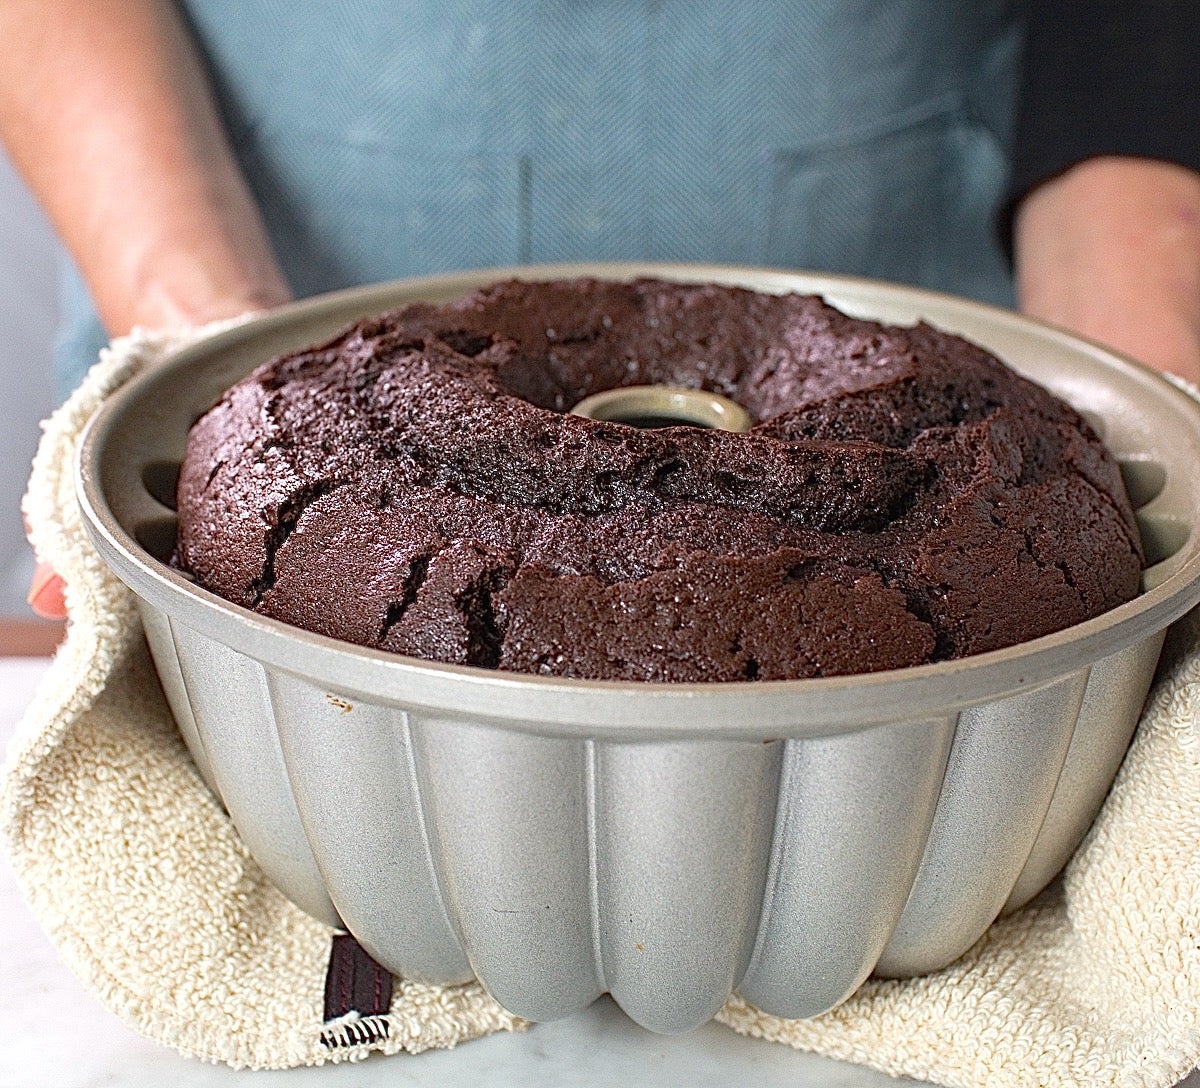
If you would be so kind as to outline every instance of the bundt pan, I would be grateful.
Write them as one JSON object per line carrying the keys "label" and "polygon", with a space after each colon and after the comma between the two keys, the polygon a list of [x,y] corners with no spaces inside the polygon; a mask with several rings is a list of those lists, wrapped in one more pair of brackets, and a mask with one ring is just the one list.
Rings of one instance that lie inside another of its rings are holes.
{"label": "bundt pan", "polygon": [[[1123,757],[1157,663],[1166,626],[1199,601],[1200,406],[1159,376],[1121,357],[1010,313],[934,293],[850,278],[709,266],[590,265],[519,268],[414,280],[326,296],[280,309],[187,349],[127,386],[94,418],[81,448],[77,482],[88,528],[101,555],[136,594],[163,687],[200,772],[273,882],[307,913],[350,930],[378,961],[400,975],[445,984],[478,977],[509,1010],[535,1021],[565,1016],[608,991],[635,1021],[654,1031],[681,1032],[703,1024],[735,990],[768,1013],[808,1017],[840,1003],[870,975],[905,976],[937,970],[967,950],[999,914],[1022,906],[1059,872],[1092,821]],[[1009,649],[901,671],[794,681],[675,685],[563,680],[436,664],[351,646],[258,616],[198,589],[164,562],[174,542],[173,487],[189,424],[229,385],[270,356],[325,338],[354,318],[414,300],[444,301],[508,275],[539,279],[587,274],[618,279],[644,275],[820,294],[851,314],[907,324],[921,318],[974,339],[1075,405],[1101,430],[1124,470],[1148,553],[1142,595],[1099,618]]]}

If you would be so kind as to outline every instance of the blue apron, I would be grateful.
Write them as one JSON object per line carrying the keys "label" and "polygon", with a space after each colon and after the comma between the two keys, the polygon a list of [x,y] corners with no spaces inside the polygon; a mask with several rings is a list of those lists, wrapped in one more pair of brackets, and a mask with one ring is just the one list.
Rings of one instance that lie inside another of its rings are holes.
{"label": "blue apron", "polygon": [[[310,5],[244,0],[186,0],[185,13],[202,47],[233,142],[292,287],[299,296],[355,284],[454,269],[562,260],[651,259],[714,261],[861,273],[1010,305],[1011,281],[992,223],[1004,184],[1021,26],[1020,0],[492,0],[348,0]],[[73,383],[104,338],[77,276],[68,277],[60,359]]]}

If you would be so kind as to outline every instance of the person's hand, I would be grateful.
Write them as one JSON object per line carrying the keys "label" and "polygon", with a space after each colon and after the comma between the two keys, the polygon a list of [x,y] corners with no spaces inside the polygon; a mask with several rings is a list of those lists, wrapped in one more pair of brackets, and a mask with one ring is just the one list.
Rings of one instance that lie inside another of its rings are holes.
{"label": "person's hand", "polygon": [[1019,303],[1024,312],[1108,345],[1147,364],[1200,384],[1200,175],[1179,165],[1135,158],[1106,157],[1087,160],[1031,191],[1016,216],[1014,238]]}
{"label": "person's hand", "polygon": [[65,598],[65,586],[63,580],[48,563],[38,562],[31,583],[27,599],[30,607],[34,613],[46,619],[61,620],[67,617]]}
{"label": "person's hand", "polygon": [[[67,614],[65,602],[63,580],[54,571],[52,567],[38,559],[27,597],[28,604],[36,614],[46,619],[59,620],[65,619]],[[27,538],[30,534],[30,526],[27,518],[23,518]]]}
{"label": "person's hand", "polygon": [[[82,272],[107,331],[117,337],[138,326],[157,330],[193,326],[277,305],[291,297],[259,211],[227,139],[203,63],[177,5],[159,0],[125,0],[117,7],[102,0],[4,0],[0,14],[0,138]],[[52,570],[40,565],[30,588],[29,603],[40,615],[63,616],[63,582]]]}
{"label": "person's hand", "polygon": [[118,12],[101,0],[6,0],[0,7],[0,134],[11,157],[80,269],[108,334],[118,337],[136,326],[158,329],[195,325],[283,302],[290,296],[261,216],[231,148],[201,59],[177,5],[156,0],[126,0]]}

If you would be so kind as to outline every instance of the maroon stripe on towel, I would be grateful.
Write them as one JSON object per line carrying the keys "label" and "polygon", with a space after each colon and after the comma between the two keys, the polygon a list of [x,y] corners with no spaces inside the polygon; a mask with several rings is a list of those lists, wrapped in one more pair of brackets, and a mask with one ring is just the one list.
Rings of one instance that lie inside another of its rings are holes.
{"label": "maroon stripe on towel", "polygon": [[350,934],[334,934],[325,982],[324,1017],[327,1022],[354,1012],[366,1017],[386,1014],[390,1007],[392,992],[392,976],[388,971],[373,960]]}

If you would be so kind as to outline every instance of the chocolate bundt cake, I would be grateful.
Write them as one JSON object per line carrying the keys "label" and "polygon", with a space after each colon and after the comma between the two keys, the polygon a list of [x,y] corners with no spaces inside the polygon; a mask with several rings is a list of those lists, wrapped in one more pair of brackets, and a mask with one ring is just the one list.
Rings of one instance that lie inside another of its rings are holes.
{"label": "chocolate bundt cake", "polygon": [[[444,306],[417,304],[357,323],[328,342],[273,360],[230,389],[192,429],[179,481],[177,562],[202,586],[246,608],[343,640],[436,661],[570,677],[657,681],[769,680],[867,672],[966,656],[1032,639],[1102,613],[1137,594],[1143,553],[1117,465],[1078,413],[977,346],[928,326],[896,327],[850,318],[815,297],[763,294],[729,287],[573,280],[499,283]],[[745,407],[754,426],[744,435],[686,425],[648,429],[571,415],[572,406],[596,391],[646,383],[715,391]]]}

